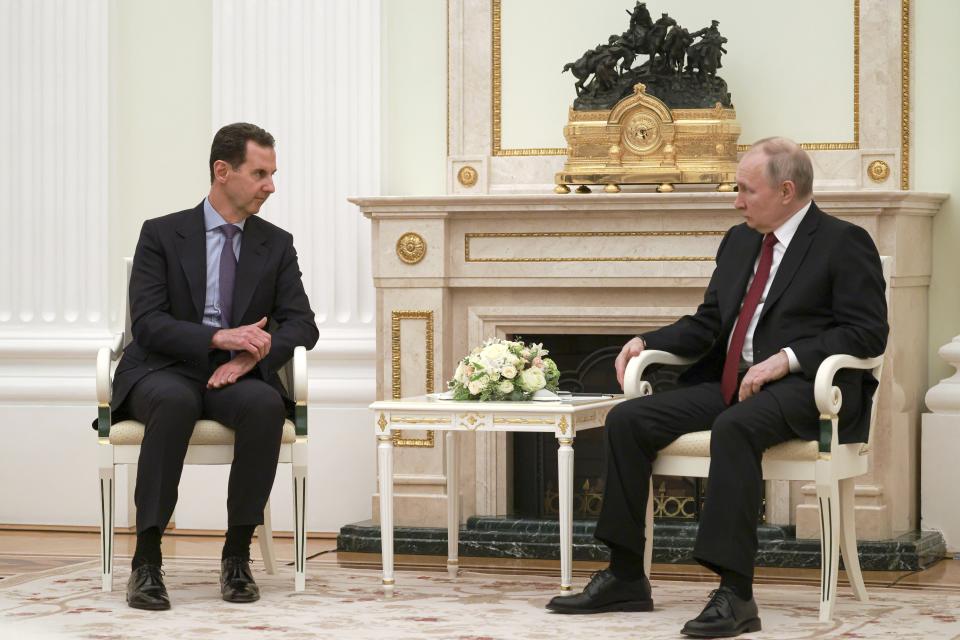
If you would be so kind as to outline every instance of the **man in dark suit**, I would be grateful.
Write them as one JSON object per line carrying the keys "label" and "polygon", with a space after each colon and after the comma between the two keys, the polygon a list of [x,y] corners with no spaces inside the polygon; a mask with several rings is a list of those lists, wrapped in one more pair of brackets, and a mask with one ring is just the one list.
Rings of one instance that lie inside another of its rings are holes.
{"label": "man in dark suit", "polygon": [[[610,568],[596,574],[581,594],[554,598],[546,607],[558,613],[593,613],[605,611],[651,611],[651,588],[643,569],[644,522],[652,464],[657,452],[685,433],[711,428],[711,462],[706,501],[700,521],[693,558],[719,575],[721,583],[700,615],[684,626],[683,634],[700,637],[731,636],[760,629],[758,610],[752,594],[753,566],[758,544],[756,530],[762,491],[761,459],[765,449],[793,438],[818,439],[813,384],[819,364],[835,352],[871,358],[884,352],[888,330],[884,283],[877,249],[864,229],[822,213],[812,200],[813,171],[809,157],[798,145],[781,137],[758,141],[738,165],[736,205],[746,221],[730,229],[718,247],[716,266],[702,302],[694,314],[627,342],[615,363],[621,386],[627,361],[648,347],[699,359],[681,375],[681,389],[625,401],[611,411],[605,423],[608,473],[603,506],[595,536],[611,548]],[[836,376],[843,395],[839,439],[845,443],[866,441],[871,398],[878,382],[868,373],[846,370]]]}
{"label": "man in dark suit", "polygon": [[209,160],[211,187],[208,197],[196,207],[144,222],[134,258],[129,293],[133,337],[116,369],[112,405],[115,421],[132,418],[145,423],[135,489],[137,544],[126,596],[131,608],[168,609],[170,605],[161,572],[161,536],[173,514],[187,446],[197,419],[214,419],[235,431],[234,459],[230,470],[227,505],[228,525],[221,566],[221,597],[230,602],[254,602],[260,595],[249,568],[249,548],[254,528],[263,522],[263,511],[274,481],[284,421],[292,403],[279,380],[277,370],[290,359],[296,346],[314,347],[319,335],[303,285],[291,234],[255,216],[274,189],[276,159],[273,136],[254,124],[240,123],[224,126],[214,137]]}

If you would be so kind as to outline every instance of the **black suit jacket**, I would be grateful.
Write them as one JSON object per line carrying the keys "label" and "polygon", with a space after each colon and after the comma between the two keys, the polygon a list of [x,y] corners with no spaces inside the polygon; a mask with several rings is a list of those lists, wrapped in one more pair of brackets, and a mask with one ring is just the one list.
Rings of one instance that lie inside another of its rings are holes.
{"label": "black suit jacket", "polygon": [[[765,386],[775,397],[794,431],[806,439],[818,439],[813,387],[818,366],[830,355],[844,353],[859,357],[874,357],[884,353],[888,331],[885,286],[878,251],[865,229],[825,214],[812,202],[783,257],[769,290],[753,338],[754,362],[761,362],[785,347],[792,348],[803,370]],[[720,380],[729,336],[738,315],[764,236],[741,223],[727,231],[717,252],[716,265],[702,303],[694,314],[683,317],[673,324],[643,335],[647,347],[699,359],[680,378],[687,383]],[[870,401],[878,383],[869,372],[842,370],[834,380],[843,393],[839,434],[841,442],[865,442],[868,436]]]}
{"label": "black suit jacket", "polygon": [[[129,291],[132,337],[116,369],[111,407],[115,411],[121,407],[131,388],[150,371],[171,367],[205,384],[210,374],[211,338],[219,329],[202,324],[206,292],[206,239],[202,201],[197,207],[147,221],[143,224],[132,267]],[[233,305],[235,325],[253,324],[266,315],[272,340],[270,352],[257,366],[255,373],[280,392],[289,405],[290,399],[276,373],[292,357],[295,346],[314,347],[319,334],[303,285],[291,234],[257,216],[250,216],[245,223],[237,269]],[[114,421],[122,419],[123,415],[114,415]]]}

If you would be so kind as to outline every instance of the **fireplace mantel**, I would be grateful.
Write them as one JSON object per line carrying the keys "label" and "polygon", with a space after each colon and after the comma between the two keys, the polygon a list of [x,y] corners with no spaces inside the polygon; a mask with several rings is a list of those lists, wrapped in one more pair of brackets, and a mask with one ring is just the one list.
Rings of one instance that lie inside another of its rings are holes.
{"label": "fireplace mantel", "polygon": [[[517,333],[631,333],[662,325],[696,308],[713,267],[713,257],[724,232],[742,219],[733,205],[735,194],[686,191],[667,194],[657,193],[504,195],[355,198],[351,200],[372,223],[374,280],[377,291],[378,398],[405,397],[443,389],[460,357],[485,337]],[[892,257],[890,318],[891,328],[871,472],[857,486],[857,530],[862,539],[886,539],[917,527],[918,431],[927,371],[927,299],[930,276],[931,221],[945,198],[942,194],[874,190],[819,192],[815,200],[822,210],[866,228],[883,255]],[[397,523],[401,525],[442,525],[446,515],[443,444],[422,433],[404,433],[395,461]],[[504,514],[510,505],[509,443],[505,434],[489,434],[460,449],[462,516]],[[814,496],[803,487],[782,485],[768,492],[768,519],[782,524],[796,522],[799,534],[815,537],[818,526]]]}

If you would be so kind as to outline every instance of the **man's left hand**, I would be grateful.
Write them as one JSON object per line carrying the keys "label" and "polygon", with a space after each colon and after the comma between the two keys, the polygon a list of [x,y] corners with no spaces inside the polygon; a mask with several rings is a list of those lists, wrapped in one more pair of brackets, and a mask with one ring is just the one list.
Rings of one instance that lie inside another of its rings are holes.
{"label": "man's left hand", "polygon": [[208,381],[207,388],[221,388],[234,383],[243,376],[252,370],[258,361],[248,352],[240,352],[233,359],[217,368]]}
{"label": "man's left hand", "polygon": [[789,361],[785,351],[780,351],[767,359],[749,368],[742,381],[739,390],[739,401],[743,401],[759,392],[768,383],[781,379],[789,373]]}

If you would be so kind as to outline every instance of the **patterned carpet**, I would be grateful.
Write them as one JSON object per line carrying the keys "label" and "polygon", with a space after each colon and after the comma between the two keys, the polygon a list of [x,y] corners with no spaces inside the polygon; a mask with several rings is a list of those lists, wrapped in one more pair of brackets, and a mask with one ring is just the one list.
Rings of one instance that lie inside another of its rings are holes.
{"label": "patterned carpet", "polygon": [[[0,582],[0,638],[82,638],[102,640],[137,638],[258,638],[262,639],[353,638],[496,640],[504,639],[551,640],[558,637],[655,639],[678,638],[682,623],[699,612],[712,586],[706,583],[654,581],[654,595],[657,607],[653,613],[562,616],[546,613],[542,605],[555,594],[556,578],[537,576],[494,575],[462,571],[454,578],[443,572],[399,571],[394,596],[385,598],[378,571],[322,565],[310,566],[306,593],[294,593],[291,568],[283,566],[275,577],[255,572],[264,595],[260,602],[239,606],[220,601],[217,580],[218,563],[212,560],[174,560],[165,569],[174,609],[166,612],[142,612],[125,607],[123,589],[129,570],[119,568],[113,594],[99,591],[98,562],[90,561],[33,574],[8,577]],[[870,603],[858,604],[847,589],[842,588],[833,625],[817,624],[817,589],[807,586],[759,585],[756,593],[765,630],[749,638],[892,638],[903,639],[960,638],[960,592],[872,588]]]}

